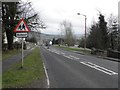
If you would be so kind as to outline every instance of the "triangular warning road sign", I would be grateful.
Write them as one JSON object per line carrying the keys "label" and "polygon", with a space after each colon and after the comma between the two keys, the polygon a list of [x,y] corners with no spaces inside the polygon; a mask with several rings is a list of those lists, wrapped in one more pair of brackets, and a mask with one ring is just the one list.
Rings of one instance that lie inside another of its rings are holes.
{"label": "triangular warning road sign", "polygon": [[22,18],[17,25],[14,30],[14,32],[30,32],[30,31],[26,23],[23,18]]}

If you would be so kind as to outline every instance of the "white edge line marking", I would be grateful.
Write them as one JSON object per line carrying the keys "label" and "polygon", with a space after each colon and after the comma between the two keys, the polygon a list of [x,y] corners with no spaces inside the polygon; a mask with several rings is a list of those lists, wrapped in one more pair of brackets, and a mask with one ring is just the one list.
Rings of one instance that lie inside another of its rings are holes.
{"label": "white edge line marking", "polygon": [[58,54],[61,54],[59,52],[51,50],[48,51]]}
{"label": "white edge line marking", "polygon": [[[86,63],[90,63],[90,62],[79,62],[92,68],[96,69],[97,70],[101,71],[101,72],[103,72],[109,75],[114,75],[119,73],[113,72],[113,71],[106,69],[106,70],[111,71],[112,73],[110,73],[101,69],[96,67],[96,66],[92,66]],[[102,66],[101,68],[103,68]],[[95,64],[92,64],[95,65]],[[98,66],[98,65],[97,65]],[[100,67],[100,66],[99,66]]]}
{"label": "white edge line marking", "polygon": [[44,63],[43,64],[44,68],[47,80],[48,88],[50,88],[50,83],[47,71]]}

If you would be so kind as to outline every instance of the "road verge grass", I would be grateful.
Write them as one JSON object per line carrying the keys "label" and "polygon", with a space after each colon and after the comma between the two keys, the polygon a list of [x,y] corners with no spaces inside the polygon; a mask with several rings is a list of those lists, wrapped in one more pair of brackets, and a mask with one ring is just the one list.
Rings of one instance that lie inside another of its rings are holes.
{"label": "road verge grass", "polygon": [[45,76],[43,65],[42,59],[40,53],[39,49],[40,50],[38,47],[34,49],[30,55],[29,55],[25,58],[24,59],[24,65],[22,69],[20,68],[21,66],[21,62],[20,62],[16,64],[11,67],[10,68],[10,69],[3,73],[2,80],[3,85],[2,83],[3,88],[16,88],[16,87],[18,88],[27,86],[32,82],[36,80],[42,80]]}
{"label": "road verge grass", "polygon": [[86,49],[86,50],[83,48],[77,48],[64,46],[54,46],[68,51],[75,51],[80,52],[84,54],[90,54],[92,52],[90,50]]}

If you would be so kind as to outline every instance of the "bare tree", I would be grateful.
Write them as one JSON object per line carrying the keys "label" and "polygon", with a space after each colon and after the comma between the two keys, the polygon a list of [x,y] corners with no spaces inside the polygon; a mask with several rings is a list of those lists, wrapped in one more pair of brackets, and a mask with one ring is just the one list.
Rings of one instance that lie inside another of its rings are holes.
{"label": "bare tree", "polygon": [[36,12],[35,11],[32,6],[32,3],[28,1],[27,2],[23,2],[21,1],[18,7],[19,11],[19,18],[24,18],[26,21],[28,25],[31,29],[43,28],[45,25],[41,18],[40,19],[40,15]]}
{"label": "bare tree", "polygon": [[3,29],[3,33],[6,32],[8,44],[8,48],[9,50],[13,49],[13,38],[14,34],[13,30],[18,23],[18,21],[22,18],[24,18],[27,23],[27,25],[28,25],[30,29],[34,29],[34,30],[40,27],[41,27],[41,24],[43,27],[43,21],[39,18],[39,14],[35,12],[32,6],[32,3],[28,1],[27,2],[23,2],[21,1],[19,2],[6,2],[2,3],[2,13]]}
{"label": "bare tree", "polygon": [[[47,28],[46,27],[46,26],[41,17],[40,18],[40,14],[39,14],[33,9],[32,4],[32,3],[28,1],[26,2],[20,2],[22,3],[18,6],[22,8],[19,9],[20,12],[22,12],[20,15],[21,18],[25,18],[25,19],[27,23],[27,24],[32,31],[31,33],[33,37],[31,38],[36,38],[38,41],[40,38],[40,28],[43,29]],[[29,40],[29,37],[28,38]]]}
{"label": "bare tree", "polygon": [[109,18],[108,19],[108,29],[109,43],[109,47],[113,49],[117,49],[118,45],[118,30],[117,27],[118,29],[117,25],[118,27],[117,23],[118,19],[117,21],[117,17],[112,14],[111,14]]}
{"label": "bare tree", "polygon": [[61,24],[62,28],[64,32],[65,39],[65,43],[69,46],[73,46],[75,42],[74,37],[72,26],[71,22],[65,21],[64,20]]}
{"label": "bare tree", "polygon": [[108,32],[111,33],[113,31],[112,26],[114,22],[117,22],[117,16],[115,16],[112,14],[111,13],[107,20],[107,22]]}

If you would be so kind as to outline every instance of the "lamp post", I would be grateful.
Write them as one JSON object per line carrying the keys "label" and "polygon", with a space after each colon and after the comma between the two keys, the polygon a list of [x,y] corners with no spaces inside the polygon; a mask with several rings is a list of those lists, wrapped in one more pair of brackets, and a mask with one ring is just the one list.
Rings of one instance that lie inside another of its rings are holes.
{"label": "lamp post", "polygon": [[87,18],[86,15],[78,13],[77,14],[77,15],[81,15],[85,17],[85,34],[84,45],[84,49],[86,49],[86,22]]}

